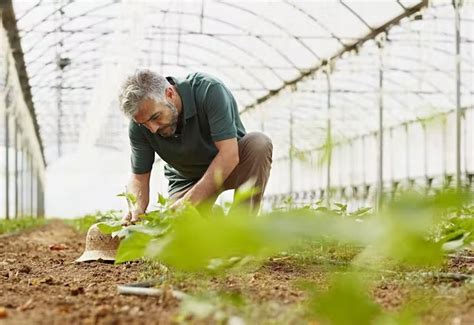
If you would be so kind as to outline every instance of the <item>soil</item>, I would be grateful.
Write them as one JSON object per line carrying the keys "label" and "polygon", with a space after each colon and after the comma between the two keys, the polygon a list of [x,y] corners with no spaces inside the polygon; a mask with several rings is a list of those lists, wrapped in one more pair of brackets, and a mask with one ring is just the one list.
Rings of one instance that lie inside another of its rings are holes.
{"label": "soil", "polygon": [[[52,221],[44,226],[28,231],[0,237],[0,324],[165,324],[178,322],[179,302],[169,294],[158,297],[125,296],[117,294],[117,284],[136,282],[144,273],[145,265],[138,263],[116,265],[96,262],[86,263],[73,263],[83,250],[85,235],[76,231],[70,226],[60,221]],[[305,291],[296,284],[298,279],[308,280],[320,287],[326,287],[331,273],[335,271],[320,263],[299,264],[290,257],[269,259],[263,266],[250,272],[239,273],[199,280],[199,277],[174,284],[176,289],[191,293],[196,289],[203,289],[242,294],[249,297],[254,307],[269,303],[278,303],[278,310],[287,310],[302,303],[306,297]],[[423,323],[434,324],[474,324],[474,286],[454,280],[425,280],[417,284],[418,289],[426,287],[430,293],[435,293],[435,298],[428,303],[429,307],[423,314]],[[374,288],[372,295],[376,302],[389,311],[397,311],[412,298],[414,283],[387,279]],[[472,258],[452,258],[443,271],[473,274]],[[277,314],[271,316],[278,321]]]}
{"label": "soil", "polygon": [[177,301],[167,295],[165,301],[157,297],[126,296],[117,294],[117,285],[136,281],[142,266],[138,263],[117,265],[96,262],[86,263],[74,263],[75,259],[80,256],[84,248],[84,235],[77,232],[69,226],[59,221],[54,221],[37,229],[0,238],[0,303],[7,315],[0,320],[0,324],[108,324],[131,323],[137,324],[168,323],[172,321],[172,314],[178,305]]}

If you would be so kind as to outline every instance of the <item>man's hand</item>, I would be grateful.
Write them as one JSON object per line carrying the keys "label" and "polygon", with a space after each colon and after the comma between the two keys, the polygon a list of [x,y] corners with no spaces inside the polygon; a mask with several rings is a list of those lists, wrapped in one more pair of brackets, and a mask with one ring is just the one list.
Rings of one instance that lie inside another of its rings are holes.
{"label": "man's hand", "polygon": [[144,214],[144,212],[135,211],[131,212],[129,211],[122,217],[121,221],[123,225],[127,225],[134,224],[139,221],[140,221],[140,215]]}
{"label": "man's hand", "polygon": [[185,198],[183,197],[179,199],[178,199],[174,202],[173,203],[169,208],[172,210],[176,210],[184,206]]}
{"label": "man's hand", "polygon": [[[203,176],[186,194],[183,198],[187,201],[194,205],[198,205],[218,193],[219,189],[227,178],[238,164],[239,162],[239,152],[237,138],[232,138],[230,139],[214,142],[218,152]],[[176,203],[178,204],[179,199]]]}
{"label": "man's hand", "polygon": [[144,174],[132,174],[126,191],[136,196],[136,202],[133,207],[129,202],[129,207],[130,211],[123,216],[121,220],[124,225],[132,224],[137,222],[140,220],[139,216],[145,213],[149,202],[149,184],[151,172]]}

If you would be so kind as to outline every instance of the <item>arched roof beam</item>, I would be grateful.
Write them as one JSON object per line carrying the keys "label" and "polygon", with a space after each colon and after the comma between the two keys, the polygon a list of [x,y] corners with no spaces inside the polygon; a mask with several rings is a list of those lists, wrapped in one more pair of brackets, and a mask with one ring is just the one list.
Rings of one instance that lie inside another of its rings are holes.
{"label": "arched roof beam", "polygon": [[[296,70],[300,70],[294,64],[291,60],[290,60],[277,48],[257,34],[255,34],[251,31],[242,27],[242,26],[231,23],[228,21],[218,18],[207,15],[202,15],[206,19],[223,24],[223,25],[228,26],[243,32],[241,36],[250,36],[255,38],[269,48],[278,54],[282,58],[289,63],[290,66]],[[257,61],[272,71],[274,69],[266,63],[260,56],[256,55],[250,55],[247,50],[246,54],[250,56]],[[201,17],[201,15],[196,14],[192,13],[158,10],[153,11],[164,13],[162,12],[177,14],[186,15],[194,17]],[[225,41],[233,44],[238,48],[238,45],[229,41]],[[281,79],[280,77],[277,78]]]}
{"label": "arched roof beam", "polygon": [[[392,19],[369,33],[355,42],[345,47],[329,58],[329,61],[333,61],[338,59],[345,53],[358,48],[368,41],[374,38],[379,34],[384,32],[400,22],[404,18],[409,16],[417,12],[428,5],[428,0],[423,0],[422,2],[408,9],[403,13]],[[327,61],[324,61],[309,69],[296,78],[287,82],[279,88],[271,91],[267,94],[259,98],[253,103],[244,108],[241,113],[244,113],[254,108],[258,105],[273,97],[282,91],[289,88],[305,79],[309,76],[312,75],[326,65]]]}
{"label": "arched roof beam", "polygon": [[[243,70],[254,80],[263,87],[266,87],[263,81],[250,71],[251,70],[240,62],[230,58],[226,56],[221,53],[217,52],[213,49],[207,47],[203,45],[197,44],[190,42],[181,40],[179,43],[177,40],[166,40],[167,43],[176,44],[180,43],[190,47],[199,49],[219,58],[220,59],[225,58],[226,62],[232,63]],[[145,40],[149,40],[151,39],[146,37]],[[149,52],[153,53],[156,51],[151,51]],[[161,54],[161,49],[160,52]]]}
{"label": "arched roof beam", "polygon": [[306,16],[312,21],[324,30],[329,34],[331,35],[331,39],[336,39],[341,45],[346,46],[346,44],[342,41],[340,37],[339,37],[335,34],[326,26],[317,19],[317,18],[305,11],[301,8],[297,6],[293,3],[287,0],[284,0],[284,4],[285,3],[293,8],[302,14]]}
{"label": "arched roof beam", "polygon": [[[266,22],[280,30],[284,33],[288,35],[288,37],[292,38],[298,42],[302,46],[308,50],[316,59],[320,60],[322,58],[316,53],[307,45],[298,38],[290,34],[285,27],[281,25],[263,15],[259,15],[250,9],[244,8],[234,3],[229,3],[221,0],[217,0],[217,4],[218,3],[240,10],[260,19]],[[290,58],[289,59],[286,55],[282,54],[284,58],[286,58],[287,62],[288,62],[294,66],[293,60],[292,62]],[[296,66],[295,69],[299,70]]]}
{"label": "arched roof beam", "polygon": [[[204,46],[203,46],[188,42],[181,42],[191,47],[198,48],[202,50],[211,55],[218,56],[216,57],[222,58],[222,55],[219,55],[214,51]],[[224,56],[224,57],[228,62],[233,64],[234,67],[238,67],[248,72],[248,68],[241,64],[241,63]],[[57,79],[57,76],[52,78],[52,80],[44,80],[41,84],[33,86],[40,88],[51,84],[51,81]],[[248,73],[253,79],[263,87],[265,87],[262,81],[253,74],[252,73]],[[50,61],[43,66],[42,70],[49,66],[55,66],[55,62]],[[196,62],[200,63],[204,61],[197,60],[193,57],[186,57],[192,59]],[[142,52],[147,54],[154,51],[149,51],[142,50]],[[172,43],[176,43],[176,41],[171,40],[167,40],[167,42]],[[225,74],[228,78],[232,79],[232,76]],[[90,53],[90,49],[85,52]],[[79,55],[83,52],[78,52]],[[50,87],[55,89],[55,86]],[[148,38],[145,39],[148,40]]]}

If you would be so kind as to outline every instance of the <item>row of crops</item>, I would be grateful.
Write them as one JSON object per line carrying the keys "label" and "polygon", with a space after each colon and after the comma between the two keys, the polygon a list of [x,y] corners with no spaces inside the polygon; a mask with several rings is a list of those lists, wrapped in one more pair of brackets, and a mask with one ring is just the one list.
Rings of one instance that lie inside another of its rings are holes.
{"label": "row of crops", "polygon": [[[469,267],[452,270],[447,266],[454,257],[471,261],[474,235],[474,209],[472,193],[443,189],[431,195],[414,192],[405,192],[387,202],[376,212],[368,207],[349,212],[345,204],[335,203],[328,207],[319,202],[297,207],[289,200],[283,205],[258,217],[248,215],[244,202],[250,191],[238,192],[234,203],[223,206],[203,205],[197,208],[188,205],[178,210],[170,210],[168,201],[160,195],[153,210],[142,216],[143,221],[132,225],[122,225],[119,211],[86,216],[73,222],[84,232],[92,223],[100,222],[99,229],[104,233],[122,238],[116,257],[116,263],[143,260],[147,269],[146,278],[161,278],[159,286],[177,288],[197,277],[207,279],[235,274],[244,275],[271,261],[284,259],[294,268],[303,270],[308,263],[343,267],[333,272],[326,272],[328,279],[324,287],[313,282],[310,274],[303,276],[299,284],[306,294],[303,303],[291,308],[297,319],[314,319],[327,320],[335,324],[365,324],[371,322],[393,324],[416,322],[423,309],[419,304],[406,303],[403,308],[389,312],[377,304],[370,293],[375,284],[386,278],[413,279],[459,281],[472,289],[473,275]],[[187,295],[182,304],[186,312],[206,318],[223,316],[220,309],[229,310],[222,296],[209,296],[210,287],[204,286],[199,294]],[[122,193],[132,205],[135,201],[133,195]]]}

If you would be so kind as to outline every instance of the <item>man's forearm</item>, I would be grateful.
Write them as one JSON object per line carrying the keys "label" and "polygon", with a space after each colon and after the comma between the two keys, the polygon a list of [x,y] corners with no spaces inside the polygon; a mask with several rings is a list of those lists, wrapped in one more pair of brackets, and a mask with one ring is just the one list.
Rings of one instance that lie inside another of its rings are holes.
{"label": "man's forearm", "polygon": [[128,188],[128,192],[132,194],[136,197],[137,200],[135,206],[135,211],[140,214],[145,213],[147,206],[148,208],[149,200],[149,185],[146,185],[136,179],[132,178],[129,183]]}
{"label": "man's forearm", "polygon": [[222,184],[238,164],[238,158],[233,155],[229,156],[227,153],[219,152],[213,160],[204,175],[188,193],[184,197],[184,199],[189,201],[194,204],[198,204],[215,195]]}

